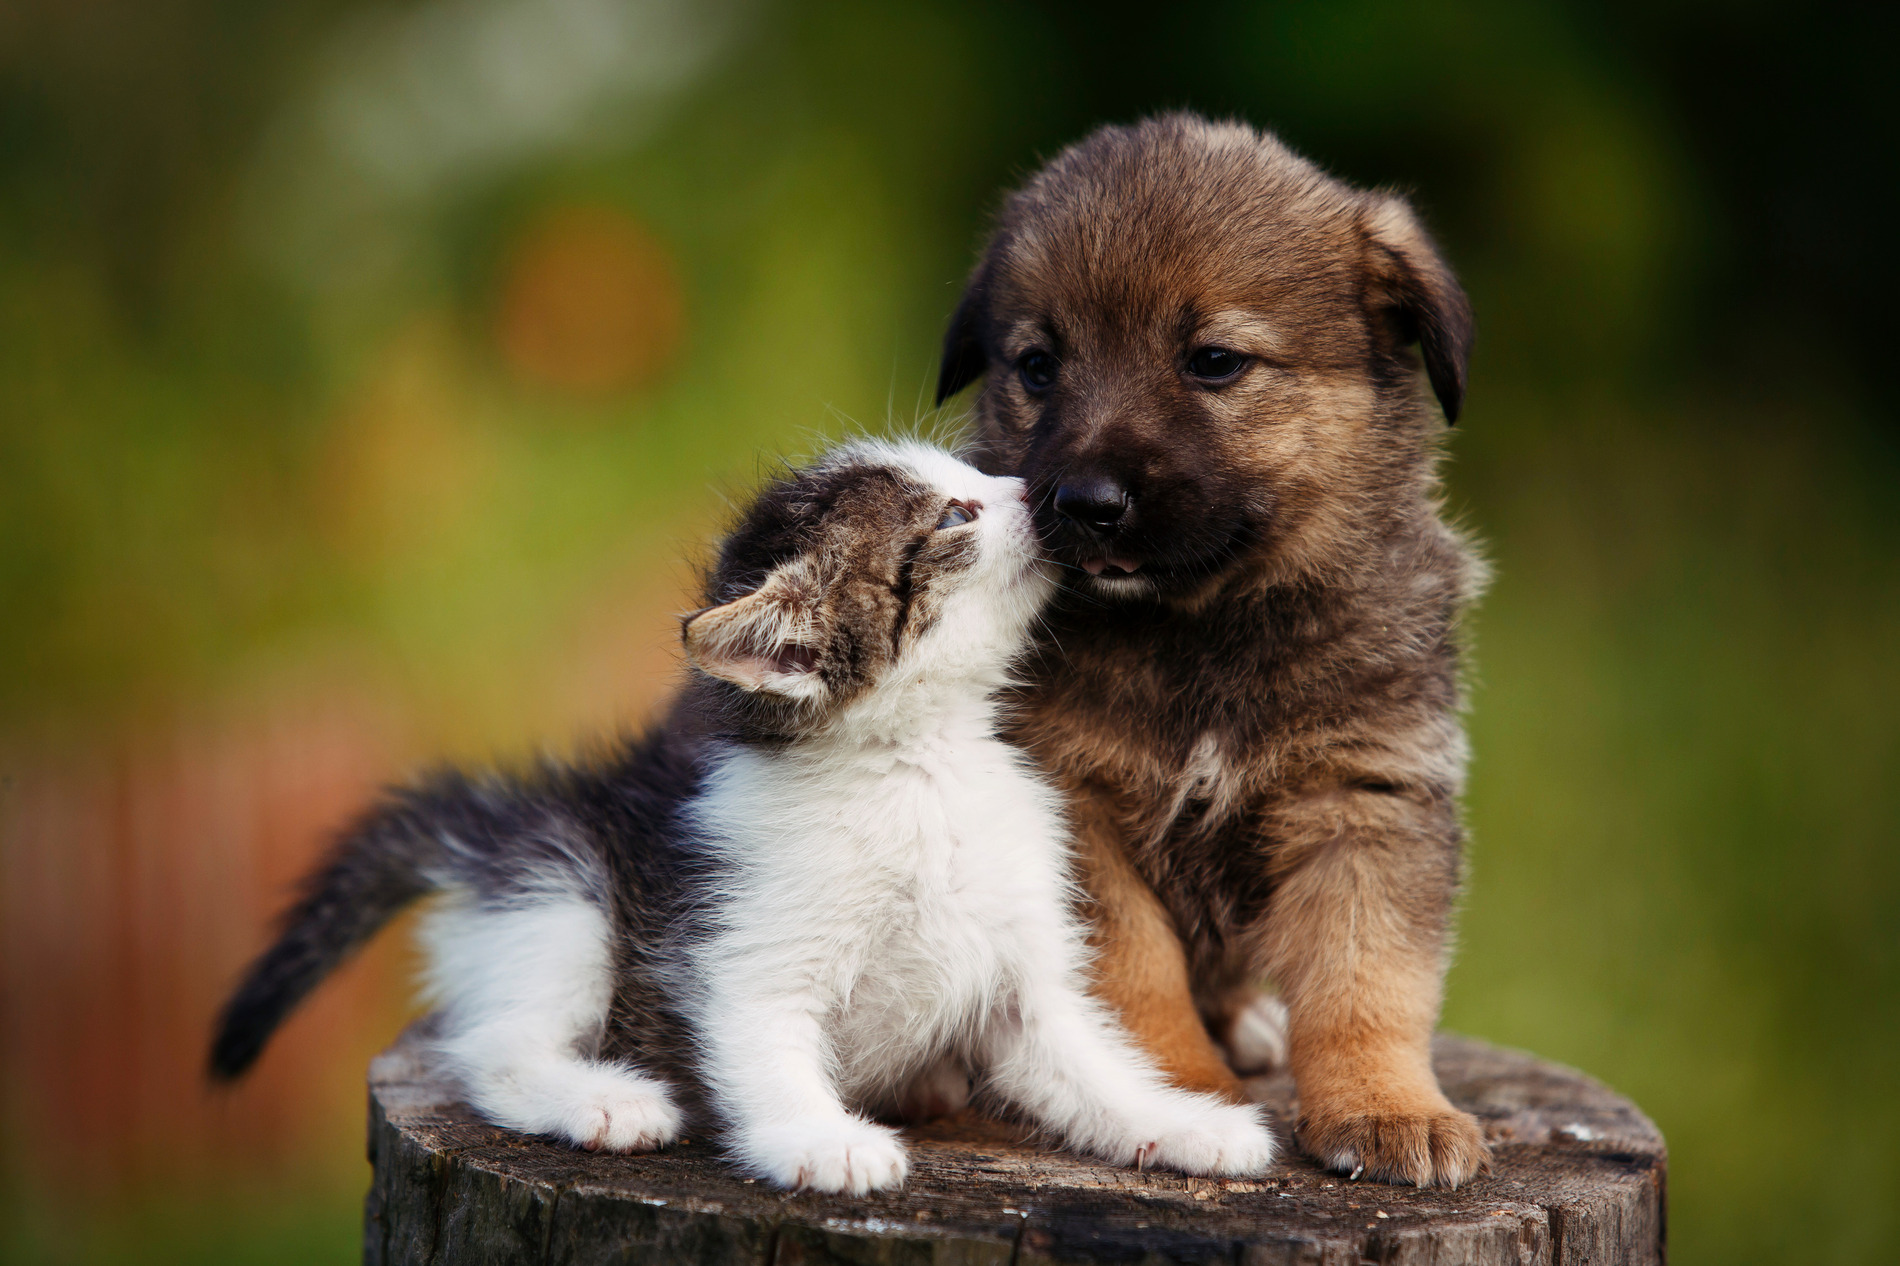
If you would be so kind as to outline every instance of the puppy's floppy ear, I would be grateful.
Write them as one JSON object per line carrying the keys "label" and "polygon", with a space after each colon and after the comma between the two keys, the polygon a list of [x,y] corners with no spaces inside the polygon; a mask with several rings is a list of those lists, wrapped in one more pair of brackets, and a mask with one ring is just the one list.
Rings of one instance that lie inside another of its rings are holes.
{"label": "puppy's floppy ear", "polygon": [[1473,315],[1464,291],[1406,201],[1395,194],[1372,195],[1364,209],[1362,222],[1371,247],[1369,253],[1374,295],[1391,308],[1408,340],[1416,339],[1430,381],[1449,424],[1457,421],[1464,400],[1468,360],[1473,334]]}
{"label": "puppy's floppy ear", "polygon": [[972,277],[950,321],[945,337],[935,402],[939,406],[985,373],[988,363],[982,340],[987,307],[988,269],[987,264]]}
{"label": "puppy's floppy ear", "polygon": [[689,661],[699,670],[752,692],[811,702],[821,700],[829,691],[816,669],[819,653],[812,640],[820,590],[805,568],[796,562],[776,568],[759,588],[737,599],[697,611],[683,619],[682,638]]}

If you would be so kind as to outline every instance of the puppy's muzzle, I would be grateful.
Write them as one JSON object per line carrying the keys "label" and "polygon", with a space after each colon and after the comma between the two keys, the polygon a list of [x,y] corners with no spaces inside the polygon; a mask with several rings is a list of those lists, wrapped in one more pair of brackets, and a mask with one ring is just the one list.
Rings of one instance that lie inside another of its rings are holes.
{"label": "puppy's muzzle", "polygon": [[1104,476],[1094,476],[1063,483],[1057,488],[1053,500],[1054,510],[1065,519],[1101,537],[1112,536],[1128,513],[1129,497],[1127,490],[1113,480]]}
{"label": "puppy's muzzle", "polygon": [[1129,523],[1132,507],[1132,496],[1122,484],[1104,474],[1073,478],[1058,486],[1051,500],[1052,507],[1061,520],[1077,535],[1082,568],[1093,576],[1128,576],[1141,568],[1141,562],[1115,543]]}

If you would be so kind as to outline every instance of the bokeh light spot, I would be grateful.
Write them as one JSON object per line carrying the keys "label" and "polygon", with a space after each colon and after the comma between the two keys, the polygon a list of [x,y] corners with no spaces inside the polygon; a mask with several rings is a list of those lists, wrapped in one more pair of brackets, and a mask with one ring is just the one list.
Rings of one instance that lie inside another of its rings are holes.
{"label": "bokeh light spot", "polygon": [[671,362],[681,342],[684,313],[677,271],[665,249],[631,215],[608,206],[559,207],[532,222],[514,245],[504,270],[494,330],[504,363],[526,381],[581,395],[604,395],[638,388],[654,382]]}

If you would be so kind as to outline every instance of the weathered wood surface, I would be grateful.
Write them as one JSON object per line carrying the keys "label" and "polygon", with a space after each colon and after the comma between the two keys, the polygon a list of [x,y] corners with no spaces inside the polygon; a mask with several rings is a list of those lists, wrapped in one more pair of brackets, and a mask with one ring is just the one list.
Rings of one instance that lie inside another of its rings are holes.
{"label": "weathered wood surface", "polygon": [[[772,1266],[812,1263],[941,1264],[1094,1262],[1296,1264],[1429,1263],[1433,1266],[1606,1266],[1664,1261],[1664,1142],[1637,1107],[1579,1073],[1471,1040],[1441,1035],[1434,1048],[1438,1076],[1452,1100],[1483,1118],[1495,1149],[1493,1172],[1453,1193],[1353,1181],[1321,1171],[1289,1147],[1285,1162],[1257,1181],[1200,1180],[1103,1166],[1036,1145],[1018,1128],[968,1117],[913,1130],[911,1178],[902,1192],[862,1197],[792,1195],[743,1179],[699,1136],[651,1156],[595,1155],[481,1123],[428,1064],[427,1048],[411,1031],[371,1064],[369,1152],[375,1174],[366,1204],[365,1262],[373,1265],[506,1263],[743,1263]],[[1284,1077],[1250,1083],[1286,1134],[1293,1089]]]}

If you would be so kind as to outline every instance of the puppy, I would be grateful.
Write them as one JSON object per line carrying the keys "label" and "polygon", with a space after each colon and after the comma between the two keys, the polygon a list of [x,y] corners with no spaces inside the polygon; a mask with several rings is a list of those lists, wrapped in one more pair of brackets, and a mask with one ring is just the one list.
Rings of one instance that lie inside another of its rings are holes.
{"label": "puppy", "polygon": [[1465,295],[1404,200],[1343,185],[1260,131],[1179,114],[1100,131],[1062,154],[1009,199],[946,335],[938,402],[981,378],[972,424],[986,469],[1027,479],[1043,541],[1073,577],[1026,672],[1015,735],[1067,789],[1084,851],[1104,996],[1183,1086],[1240,1094],[1207,1029],[1225,1036],[1257,981],[1272,978],[1288,1006],[1287,1054],[1299,1093],[1298,1141],[1328,1167],[1404,1183],[1458,1185],[1487,1163],[1479,1125],[1444,1099],[1429,1065],[1463,849],[1458,807],[1467,750],[1460,723],[1458,616],[1483,579],[1471,547],[1440,517],[1435,470],[1440,436],[1463,399],[1471,320]]}

